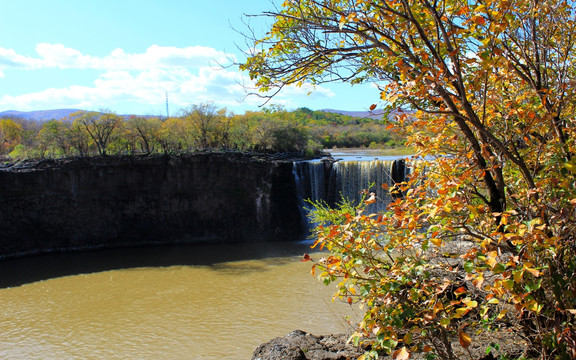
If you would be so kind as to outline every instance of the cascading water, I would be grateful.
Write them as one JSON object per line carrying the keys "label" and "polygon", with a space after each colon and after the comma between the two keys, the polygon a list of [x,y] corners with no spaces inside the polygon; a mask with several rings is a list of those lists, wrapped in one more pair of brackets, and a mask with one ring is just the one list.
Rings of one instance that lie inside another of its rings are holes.
{"label": "cascading water", "polygon": [[368,199],[374,193],[376,202],[367,206],[367,212],[372,213],[384,211],[390,200],[390,192],[381,185],[386,184],[389,189],[396,183],[392,178],[392,168],[394,165],[394,161],[386,160],[373,160],[371,161],[340,161],[333,164],[330,176],[330,183],[333,184],[333,189],[330,193],[329,203],[334,204],[343,199],[347,199],[355,203],[360,202],[365,194]]}
{"label": "cascading water", "polygon": [[317,161],[311,162],[306,161],[304,162],[293,162],[293,174],[296,186],[296,191],[300,205],[302,224],[309,225],[308,214],[310,210],[313,206],[309,201],[313,202],[326,200],[326,168],[324,162]]}
{"label": "cascading water", "polygon": [[293,168],[293,172],[297,188],[297,192],[303,202],[307,198],[308,199],[313,201],[324,200],[326,199],[326,169],[325,162],[321,161],[306,161],[302,162],[295,162]]}
{"label": "cascading water", "polygon": [[344,198],[356,203],[362,200],[363,194],[370,198],[372,192],[375,197],[376,202],[366,207],[369,213],[383,212],[392,197],[389,190],[381,186],[385,184],[391,189],[395,184],[405,181],[408,170],[404,160],[386,160],[371,159],[363,160],[329,161],[331,160],[295,162],[293,170],[295,180],[303,211],[303,216],[305,218],[310,206],[306,200],[323,201],[332,207]]}

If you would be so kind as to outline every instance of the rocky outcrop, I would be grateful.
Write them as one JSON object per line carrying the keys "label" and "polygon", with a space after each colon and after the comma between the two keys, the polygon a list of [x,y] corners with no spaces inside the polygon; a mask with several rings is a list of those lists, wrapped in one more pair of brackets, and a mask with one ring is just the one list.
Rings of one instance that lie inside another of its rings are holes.
{"label": "rocky outcrop", "polygon": [[316,336],[296,329],[284,337],[275,338],[268,342],[259,346],[253,353],[252,360],[343,360],[356,359],[364,353],[364,350],[347,343],[347,336],[343,334],[338,335],[320,336]]}
{"label": "rocky outcrop", "polygon": [[[283,337],[276,338],[257,347],[253,353],[252,360],[348,360],[357,359],[366,352],[368,348],[352,346],[348,341],[349,336],[342,334],[323,336],[316,336],[299,330],[295,330]],[[493,331],[486,331],[475,335],[472,345],[466,350],[462,347],[457,336],[452,339],[452,347],[458,359],[470,358],[479,360],[512,359],[526,358],[528,347],[526,341],[519,332],[504,328]],[[432,353],[410,353],[410,359],[419,360],[431,359]],[[379,353],[378,358],[384,360],[394,360],[394,355]]]}
{"label": "rocky outcrop", "polygon": [[21,163],[0,168],[0,257],[47,251],[169,243],[277,241],[298,239],[303,230],[295,191],[291,161],[275,160],[264,157],[234,153],[197,153],[180,156],[98,157]]}

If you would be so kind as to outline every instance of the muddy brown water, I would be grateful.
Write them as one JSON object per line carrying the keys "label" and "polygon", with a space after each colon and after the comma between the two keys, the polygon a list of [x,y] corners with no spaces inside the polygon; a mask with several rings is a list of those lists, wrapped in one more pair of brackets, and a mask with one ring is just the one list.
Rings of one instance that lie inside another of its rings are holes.
{"label": "muddy brown water", "polygon": [[[340,302],[332,302],[333,287],[326,287],[310,275],[310,263],[299,262],[303,253],[312,251],[306,243],[200,246],[175,246],[109,250],[70,254],[55,254],[0,261],[0,359],[250,359],[252,352],[260,343],[297,329],[319,334],[342,332],[351,329],[344,318],[349,315],[357,318],[359,310]],[[320,253],[313,253],[313,257],[325,256]]]}

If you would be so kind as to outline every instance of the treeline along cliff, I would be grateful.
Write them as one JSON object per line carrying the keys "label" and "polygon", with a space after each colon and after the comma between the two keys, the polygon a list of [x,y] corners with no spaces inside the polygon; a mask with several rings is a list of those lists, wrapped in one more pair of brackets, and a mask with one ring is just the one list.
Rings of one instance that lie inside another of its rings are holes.
{"label": "treeline along cliff", "polygon": [[296,196],[291,162],[237,153],[196,153],[191,155],[169,156],[91,157],[19,163],[0,167],[0,257],[48,251],[165,243],[232,242],[294,240],[301,236],[303,229]]}

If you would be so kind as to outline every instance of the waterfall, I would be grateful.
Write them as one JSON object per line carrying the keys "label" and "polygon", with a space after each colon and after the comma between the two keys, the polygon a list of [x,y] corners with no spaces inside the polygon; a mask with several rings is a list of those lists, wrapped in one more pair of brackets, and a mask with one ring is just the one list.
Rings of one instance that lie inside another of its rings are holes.
{"label": "waterfall", "polygon": [[333,184],[328,202],[333,205],[344,198],[350,200],[354,203],[358,203],[362,198],[364,192],[370,197],[370,193],[374,193],[376,197],[376,202],[367,207],[367,212],[381,212],[385,209],[390,200],[389,190],[383,188],[381,184],[386,184],[389,188],[395,183],[392,177],[392,169],[395,161],[387,160],[374,160],[370,161],[340,161],[333,164],[330,175],[330,183]]}
{"label": "waterfall", "polygon": [[329,206],[334,206],[344,198],[357,203],[361,200],[364,192],[368,194],[374,193],[377,201],[367,207],[367,211],[371,213],[384,211],[391,198],[390,192],[381,186],[385,183],[389,187],[405,180],[408,170],[404,160],[384,160],[370,159],[372,160],[336,161],[309,161],[295,162],[293,166],[293,172],[299,198],[300,198],[303,217],[307,214],[309,205],[306,200],[316,201],[321,200],[326,202]]}
{"label": "waterfall", "polygon": [[302,162],[295,162],[293,166],[293,173],[297,188],[297,192],[301,200],[303,201],[307,199],[314,201],[325,200],[326,196],[326,188],[325,163],[320,161],[304,161]]}
{"label": "waterfall", "polygon": [[308,201],[318,201],[325,200],[326,196],[326,185],[325,166],[324,162],[316,161],[312,162],[304,161],[299,162],[294,162],[292,171],[295,182],[298,199],[302,224],[307,224],[303,227],[307,229],[310,225],[308,218],[308,214],[312,206]]}

